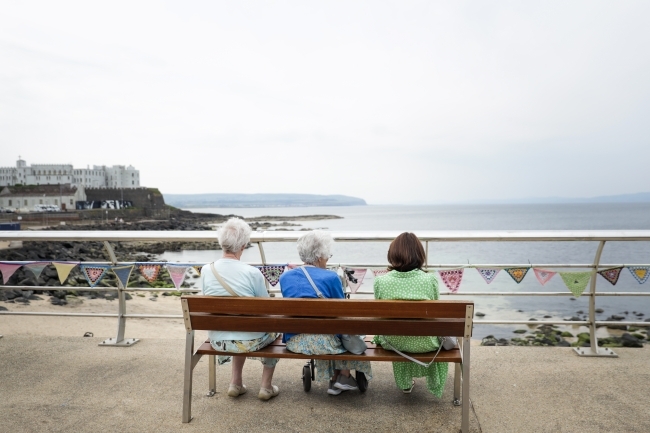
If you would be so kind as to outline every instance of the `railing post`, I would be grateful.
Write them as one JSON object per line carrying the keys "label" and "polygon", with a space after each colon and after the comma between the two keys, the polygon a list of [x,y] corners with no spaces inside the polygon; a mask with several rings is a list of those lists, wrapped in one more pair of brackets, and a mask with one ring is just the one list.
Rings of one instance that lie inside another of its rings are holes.
{"label": "railing post", "polygon": [[596,322],[595,311],[597,275],[598,267],[600,263],[601,257],[606,241],[603,240],[599,243],[595,257],[591,273],[589,296],[589,312],[590,344],[590,348],[584,348],[578,347],[574,349],[579,356],[596,357],[618,357],[618,355],[608,348],[599,348],[598,345],[596,333]]}
{"label": "railing post", "polygon": [[[132,338],[130,339],[124,339],[126,319],[125,315],[126,313],[126,309],[125,288],[119,278],[117,278],[118,304],[118,324],[117,335],[115,339],[109,338],[99,343],[99,346],[129,347],[139,342],[139,339]],[[112,265],[117,265],[117,260],[113,249],[108,241],[104,241],[103,244],[109,255]]]}
{"label": "railing post", "polygon": [[[262,244],[262,242],[257,242],[258,247],[259,249],[261,260],[263,265],[267,264],[264,250]],[[265,285],[267,292],[270,292],[270,285],[267,279],[265,278],[264,277]],[[274,297],[274,294],[270,294],[271,297]]]}

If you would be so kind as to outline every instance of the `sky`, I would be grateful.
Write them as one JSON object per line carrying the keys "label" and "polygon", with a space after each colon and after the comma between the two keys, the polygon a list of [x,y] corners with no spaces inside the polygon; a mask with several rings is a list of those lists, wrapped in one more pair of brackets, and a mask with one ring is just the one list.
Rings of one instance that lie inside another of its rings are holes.
{"label": "sky", "polygon": [[650,1],[475,1],[471,2],[395,1],[223,1],[98,1],[2,1],[0,8],[0,166],[14,166],[19,155],[29,164],[66,163],[81,168],[91,165],[134,165],[140,172],[141,183],[168,193],[291,193],[342,194],[365,198],[369,204],[410,204],[532,197],[586,197],[650,191],[650,25]]}

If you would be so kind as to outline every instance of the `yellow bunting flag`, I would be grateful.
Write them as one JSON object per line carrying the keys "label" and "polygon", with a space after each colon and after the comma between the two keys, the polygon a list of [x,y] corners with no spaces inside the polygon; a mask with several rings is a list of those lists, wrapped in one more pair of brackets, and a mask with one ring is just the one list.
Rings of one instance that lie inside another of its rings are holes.
{"label": "yellow bunting flag", "polygon": [[72,269],[78,265],[78,263],[65,263],[53,262],[52,264],[54,265],[57,271],[58,275],[61,285],[63,285],[67,279]]}

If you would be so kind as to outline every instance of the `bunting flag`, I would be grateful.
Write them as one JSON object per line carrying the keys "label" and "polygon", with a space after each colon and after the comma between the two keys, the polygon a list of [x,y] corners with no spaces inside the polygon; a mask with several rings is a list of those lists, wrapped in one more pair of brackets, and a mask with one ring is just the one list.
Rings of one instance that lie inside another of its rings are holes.
{"label": "bunting flag", "polygon": [[361,285],[365,276],[367,269],[361,268],[345,268],[344,271],[345,277],[350,288],[352,293],[356,293],[356,292]]}
{"label": "bunting flag", "polygon": [[479,273],[483,278],[486,282],[488,284],[490,284],[495,278],[500,271],[500,269],[494,268],[476,268]]}
{"label": "bunting flag", "polygon": [[84,265],[80,265],[83,274],[86,279],[91,287],[95,287],[100,281],[107,272],[110,267],[109,265]]}
{"label": "bunting flag", "polygon": [[584,291],[591,278],[591,272],[559,272],[559,274],[563,280],[568,289],[578,298]]}
{"label": "bunting flag", "polygon": [[135,266],[133,265],[125,265],[123,266],[112,266],[111,269],[121,283],[123,288],[127,288],[128,286],[129,279],[133,270]]}
{"label": "bunting flag", "polygon": [[446,270],[438,271],[439,274],[442,280],[445,285],[452,293],[456,293],[458,290],[462,280],[464,270],[462,267],[458,269]]}
{"label": "bunting flag", "polygon": [[287,264],[287,268],[290,270],[297,268],[301,266],[300,264]]}
{"label": "bunting flag", "polygon": [[597,272],[601,275],[601,276],[607,280],[610,284],[615,285],[616,285],[623,267],[615,267],[617,268],[612,268]]}
{"label": "bunting flag", "polygon": [[150,283],[154,282],[158,277],[161,267],[161,265],[141,264],[143,265],[138,265],[138,268],[143,277]]}
{"label": "bunting flag", "polygon": [[12,275],[14,274],[16,270],[22,266],[22,265],[18,264],[0,263],[0,271],[2,272],[3,280],[3,284],[7,284],[7,282]]}
{"label": "bunting flag", "polygon": [[65,263],[53,262],[54,267],[56,268],[61,285],[63,285],[67,279],[72,269],[78,265],[78,263]]}
{"label": "bunting flag", "polygon": [[179,290],[185,278],[186,273],[190,266],[184,265],[175,265],[167,264],[166,267],[170,275],[172,281],[176,289]]}
{"label": "bunting flag", "polygon": [[33,273],[37,280],[39,278],[41,274],[45,267],[51,263],[52,262],[34,262],[36,263],[31,263],[23,266],[23,267]]}
{"label": "bunting flag", "polygon": [[278,284],[280,277],[283,273],[287,265],[265,265],[257,267],[266,279],[273,287]]}
{"label": "bunting flag", "polygon": [[380,270],[372,270],[373,274],[374,272],[375,277],[382,276],[388,273],[390,271],[387,269],[382,269]]}
{"label": "bunting flag", "polygon": [[505,271],[514,279],[512,280],[516,281],[518,285],[523,280],[530,268],[506,268]]}
{"label": "bunting flag", "polygon": [[636,280],[637,280],[639,284],[642,284],[646,282],[650,276],[650,267],[628,266],[628,269]]}
{"label": "bunting flag", "polygon": [[202,268],[204,265],[194,265],[192,267],[196,273],[200,276],[201,276],[201,272]]}
{"label": "bunting flag", "polygon": [[556,272],[544,269],[538,268],[533,268],[536,277],[540,283],[540,284],[544,286],[551,278],[556,275]]}

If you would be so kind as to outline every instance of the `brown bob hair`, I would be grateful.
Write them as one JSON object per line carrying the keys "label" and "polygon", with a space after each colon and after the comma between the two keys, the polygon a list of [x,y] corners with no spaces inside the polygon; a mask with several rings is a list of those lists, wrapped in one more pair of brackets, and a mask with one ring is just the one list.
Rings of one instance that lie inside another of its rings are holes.
{"label": "brown bob hair", "polygon": [[404,232],[394,239],[390,245],[387,256],[388,262],[390,263],[389,270],[395,270],[401,272],[408,272],[416,269],[420,269],[425,265],[426,257],[424,249],[421,242],[415,234],[408,232]]}

